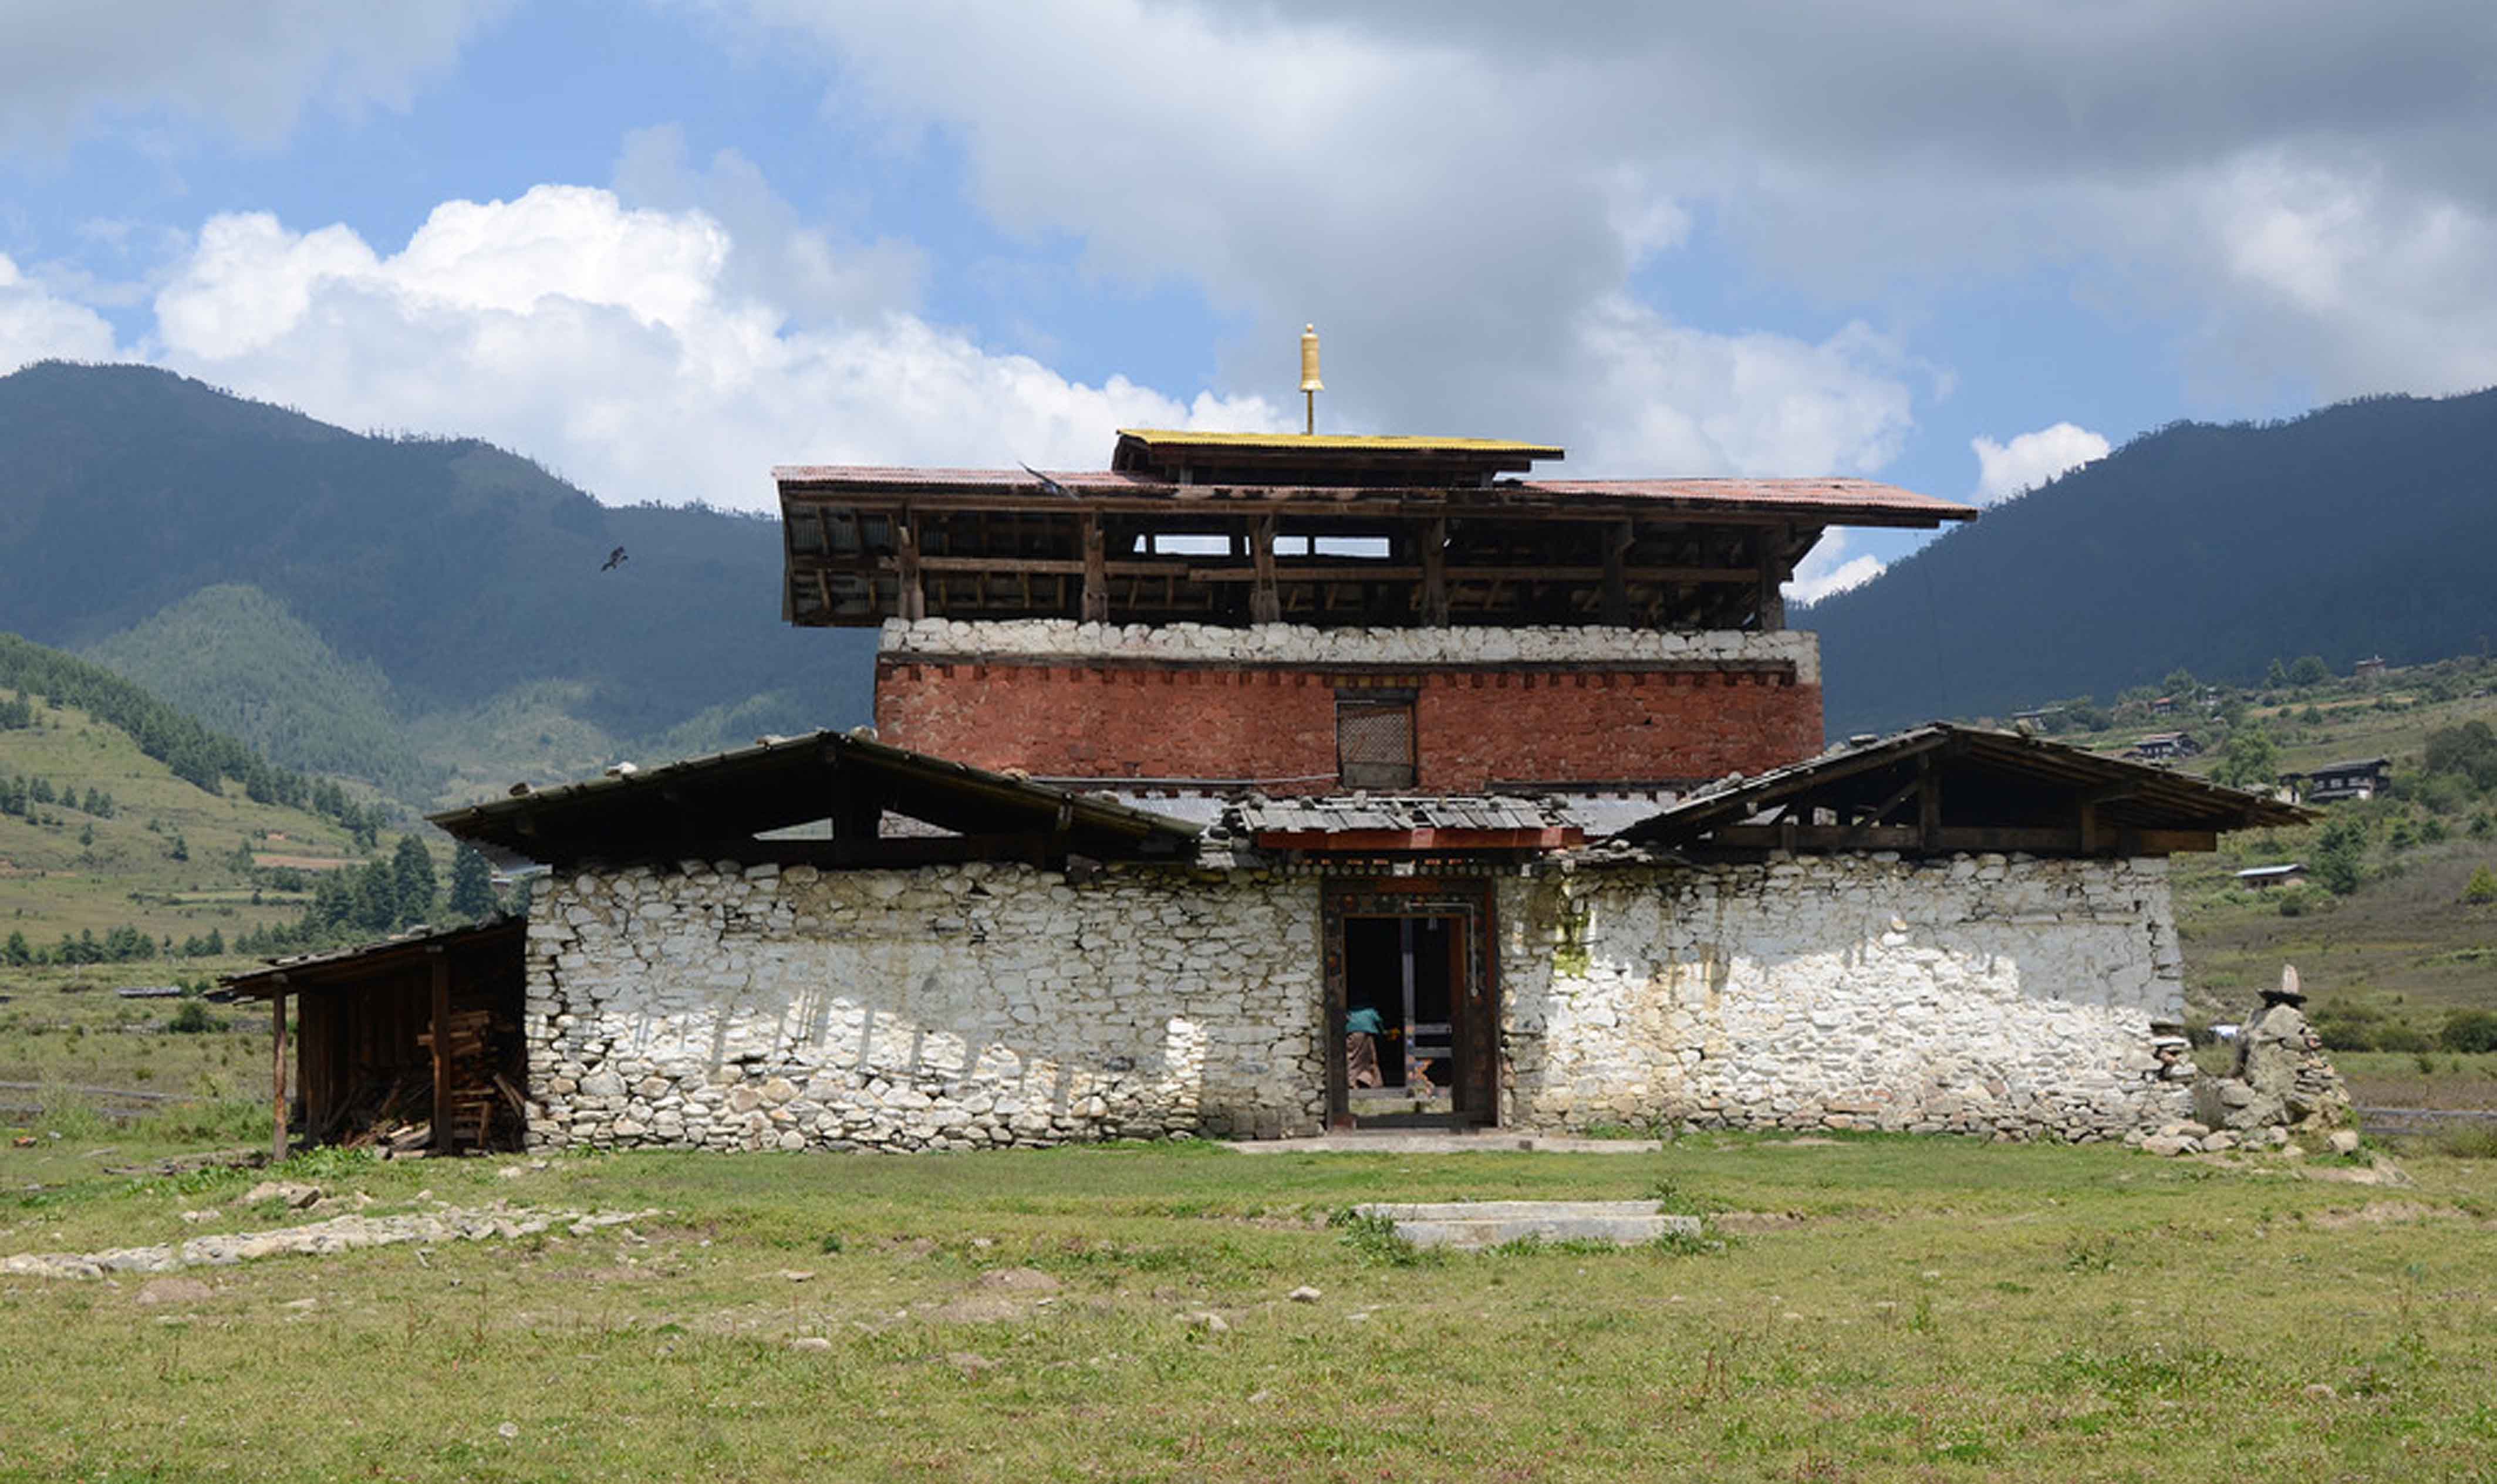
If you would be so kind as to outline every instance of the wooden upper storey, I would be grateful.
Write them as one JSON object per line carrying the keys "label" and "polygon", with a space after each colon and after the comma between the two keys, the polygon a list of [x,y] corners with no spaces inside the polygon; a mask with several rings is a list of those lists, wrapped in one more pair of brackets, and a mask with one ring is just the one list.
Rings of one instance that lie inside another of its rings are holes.
{"label": "wooden upper storey", "polygon": [[888,617],[1075,618],[1084,621],[1360,624],[1609,624],[1676,628],[1774,628],[1784,625],[1778,588],[1829,524],[1931,528],[1975,516],[1974,509],[1874,482],[1840,478],[1575,480],[1514,477],[1561,449],[1489,440],[1199,434],[1122,430],[1111,470],[1082,472],[807,466],[776,468],[785,542],[784,617],[801,625],[876,625]]}

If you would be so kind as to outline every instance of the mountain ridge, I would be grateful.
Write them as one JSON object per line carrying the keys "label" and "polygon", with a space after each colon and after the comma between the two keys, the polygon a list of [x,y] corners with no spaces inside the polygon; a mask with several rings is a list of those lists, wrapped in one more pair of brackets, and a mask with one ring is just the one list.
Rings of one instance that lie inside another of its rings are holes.
{"label": "mountain ridge", "polygon": [[2406,663],[2450,655],[2497,631],[2497,586],[2483,569],[2497,530],[2497,390],[2443,398],[2389,396],[2355,399],[2270,425],[2174,423],[1985,514],[1895,563],[1876,581],[1795,612],[1792,623],[1820,633],[1828,728],[1835,735],[1894,727],[1944,715],[2000,714],[2042,701],[2154,682],[2176,668],[2251,681],[2274,659],[2317,653],[2338,670],[2370,653]]}

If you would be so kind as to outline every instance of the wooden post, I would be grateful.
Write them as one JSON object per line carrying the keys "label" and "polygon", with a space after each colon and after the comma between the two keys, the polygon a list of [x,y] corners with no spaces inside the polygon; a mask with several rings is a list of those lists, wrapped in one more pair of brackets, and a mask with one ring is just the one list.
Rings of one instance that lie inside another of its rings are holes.
{"label": "wooden post", "polygon": [[1255,623],[1274,623],[1282,620],[1275,551],[1278,519],[1270,515],[1252,518],[1250,524],[1251,553],[1254,580],[1250,600],[1250,620]]}
{"label": "wooden post", "polygon": [[1920,784],[1918,795],[1920,846],[1926,853],[1937,853],[1940,847],[1942,828],[1942,783],[1934,752],[1928,751],[1918,755],[1918,770]]}
{"label": "wooden post", "polygon": [[1082,622],[1106,623],[1109,618],[1110,598],[1106,566],[1106,538],[1098,514],[1088,512],[1080,520],[1083,571],[1083,586],[1080,615]]}
{"label": "wooden post", "polygon": [[1602,621],[1609,625],[1626,625],[1630,621],[1626,571],[1628,554],[1633,539],[1632,521],[1625,520],[1608,524],[1603,533],[1601,604]]}
{"label": "wooden post", "polygon": [[894,522],[899,588],[898,600],[901,617],[914,622],[926,618],[926,602],[920,565],[920,552],[915,514],[905,510],[897,514]]}
{"label": "wooden post", "polygon": [[431,975],[431,1042],[433,1084],[432,1148],[437,1153],[452,1152],[451,1104],[451,1063],[448,1045],[448,1026],[451,1010],[451,976],[448,957],[438,945],[428,951]]}
{"label": "wooden post", "polygon": [[287,1066],[288,1040],[287,1031],[287,996],[282,991],[271,995],[272,1017],[272,1103],[273,1128],[271,1161],[283,1161],[287,1156],[290,1139]]}
{"label": "wooden post", "polygon": [[2099,805],[2084,798],[2078,808],[2078,823],[2080,853],[2085,856],[2095,856],[2101,853],[2104,844]]}
{"label": "wooden post", "polygon": [[1789,527],[1778,525],[1763,528],[1760,534],[1757,627],[1760,632],[1782,631],[1786,626],[1786,608],[1782,585],[1790,575],[1786,555],[1790,540]]}
{"label": "wooden post", "polygon": [[1425,625],[1436,627],[1449,626],[1450,613],[1445,569],[1445,549],[1447,541],[1447,521],[1443,518],[1434,518],[1423,521],[1421,559],[1423,586],[1421,617]]}

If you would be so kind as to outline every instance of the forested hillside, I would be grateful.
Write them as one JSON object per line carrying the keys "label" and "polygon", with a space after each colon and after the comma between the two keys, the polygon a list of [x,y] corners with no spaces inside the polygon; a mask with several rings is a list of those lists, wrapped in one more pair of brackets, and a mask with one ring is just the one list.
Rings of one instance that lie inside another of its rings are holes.
{"label": "forested hillside", "polygon": [[347,662],[274,598],[245,584],[209,586],[89,648],[86,655],[140,683],[161,699],[287,767],[360,775],[406,797],[425,793],[428,772],[394,715],[390,680],[371,663]]}
{"label": "forested hillside", "polygon": [[2209,678],[2255,681],[2273,659],[2319,654],[2337,672],[2375,652],[2400,664],[2478,649],[2497,626],[2497,392],[2442,399],[2387,397],[2344,404],[2274,426],[2175,425],[1949,532],[1867,585],[1798,612],[1793,622],[1821,633],[1828,725],[1833,734],[1886,728],[1942,715],[2001,714],[2050,698],[2113,693],[2182,668]]}
{"label": "forested hillside", "polygon": [[[777,732],[868,719],[870,635],[793,631],[779,621],[777,523],[697,507],[609,509],[527,460],[473,440],[407,440],[359,435],[152,368],[40,363],[0,382],[0,626],[57,647],[96,650],[303,761],[330,760],[409,793],[404,750],[355,748],[383,704],[398,723],[486,707],[512,690],[560,682],[570,714],[624,748],[712,715]],[[260,712],[242,710],[254,669],[273,679],[307,656],[330,679],[380,676],[387,690],[355,680],[338,700],[360,717],[315,715],[315,684],[262,686]],[[301,625],[294,629],[238,594],[197,595],[224,584],[248,584]],[[201,651],[193,646],[219,616],[255,617]],[[764,482],[775,451],[756,449],[753,479]],[[602,571],[615,547],[626,559]]]}

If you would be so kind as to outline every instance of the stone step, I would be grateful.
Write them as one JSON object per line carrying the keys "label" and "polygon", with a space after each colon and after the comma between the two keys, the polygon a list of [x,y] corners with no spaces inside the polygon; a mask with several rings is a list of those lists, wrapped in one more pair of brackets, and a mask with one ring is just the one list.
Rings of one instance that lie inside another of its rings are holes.
{"label": "stone step", "polygon": [[1697,1216],[1659,1214],[1653,1201],[1585,1202],[1489,1201],[1443,1203],[1375,1203],[1353,1207],[1356,1215],[1393,1220],[1398,1235],[1419,1247],[1488,1247],[1531,1238],[1546,1242],[1596,1241],[1625,1246],[1644,1244],[1671,1235],[1698,1237],[1702,1224]]}

